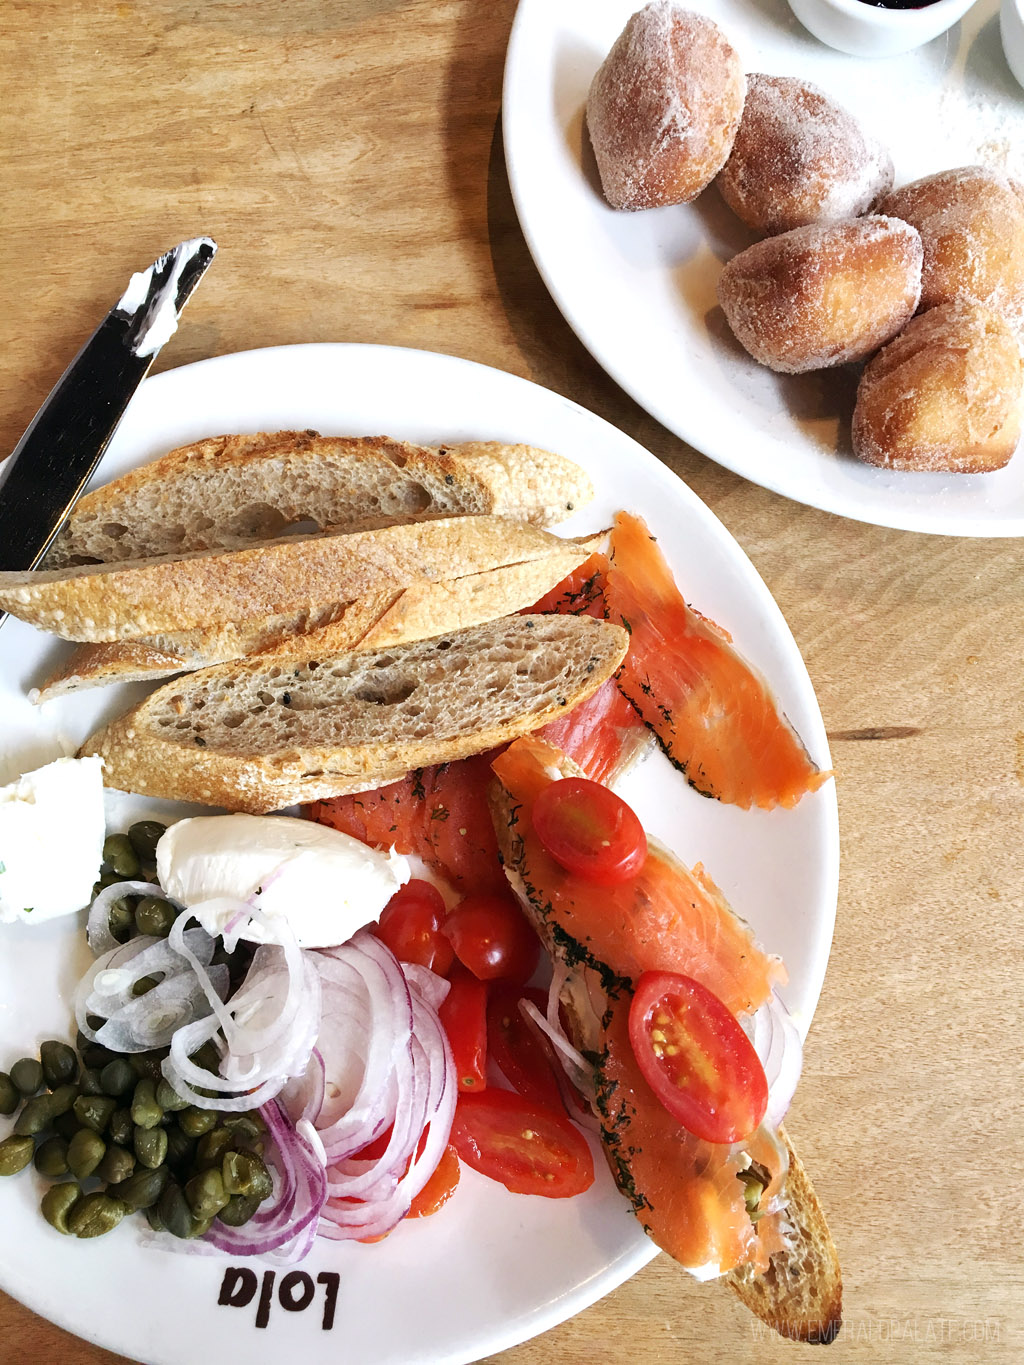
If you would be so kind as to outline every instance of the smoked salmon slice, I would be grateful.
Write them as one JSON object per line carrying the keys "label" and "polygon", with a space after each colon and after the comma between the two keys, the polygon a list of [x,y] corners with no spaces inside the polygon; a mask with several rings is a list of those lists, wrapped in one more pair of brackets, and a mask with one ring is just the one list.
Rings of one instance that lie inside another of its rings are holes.
{"label": "smoked salmon slice", "polygon": [[[637,760],[648,746],[650,735],[641,717],[613,680],[608,680],[582,704],[541,729],[537,734],[569,756],[592,779],[608,784]],[[588,614],[603,620],[608,614],[605,597],[609,562],[605,555],[596,552],[531,608],[530,612],[552,612],[562,614]]]}
{"label": "smoked salmon slice", "polygon": [[710,989],[737,1015],[753,1012],[769,998],[773,986],[786,978],[780,958],[762,952],[749,926],[731,911],[724,897],[700,866],[691,871],[668,851],[650,841],[647,860],[635,876],[613,887],[588,882],[563,869],[543,848],[532,829],[532,809],[536,798],[558,775],[564,755],[534,735],[516,741],[493,760],[492,769],[511,799],[514,816],[515,871],[522,877],[531,901],[538,900],[546,932],[581,961],[599,964],[618,978],[631,982],[648,970],[674,971],[695,978]]}
{"label": "smoked salmon slice", "polygon": [[[492,793],[492,814],[508,873],[541,937],[584,991],[572,993],[571,1010],[595,1068],[595,1102],[605,1152],[614,1177],[652,1240],[689,1269],[701,1275],[715,1275],[743,1266],[763,1271],[777,1242],[780,1188],[786,1165],[785,1147],[764,1126],[743,1143],[719,1146],[691,1135],[661,1104],[639,1070],[630,1041],[628,1019],[635,981],[647,970],[672,971],[693,977],[713,991],[737,1016],[750,1014],[768,999],[774,985],[785,979],[781,960],[764,952],[701,867],[690,871],[664,849],[650,843],[646,862],[634,877],[616,885],[598,885],[565,870],[543,848],[532,827],[532,809],[542,790],[569,770],[561,753],[532,735],[512,743],[491,764],[501,788]],[[758,1223],[753,1222],[745,1198],[751,1171],[756,1170]]]}
{"label": "smoked salmon slice", "polygon": [[309,816],[371,845],[417,856],[458,893],[505,891],[506,887],[493,826],[487,811],[487,790],[492,778],[490,764],[494,751],[447,764],[418,770],[401,781],[378,790],[317,801],[308,808]]}
{"label": "smoked salmon slice", "polygon": [[609,618],[624,625],[630,633],[630,648],[617,676],[618,685],[657,738],[669,758],[698,792],[744,808],[791,807],[832,775],[818,768],[788,720],[780,713],[766,681],[734,650],[728,633],[686,604],[656,543],[641,518],[620,511],[611,534],[611,561],[607,574],[606,595]]}

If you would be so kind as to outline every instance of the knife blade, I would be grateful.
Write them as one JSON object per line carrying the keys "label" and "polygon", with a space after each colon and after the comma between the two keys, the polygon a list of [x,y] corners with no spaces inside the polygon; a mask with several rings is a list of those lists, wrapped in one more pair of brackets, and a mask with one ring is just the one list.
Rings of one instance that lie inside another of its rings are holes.
{"label": "knife blade", "polygon": [[[147,270],[133,274],[124,294],[77,355],[44,402],[9,458],[0,467],[0,570],[30,570],[39,563],[94,472],[131,399],[164,343],[174,332],[180,312],[210,264],[217,249],[213,239],[204,236],[185,241],[158,258]],[[0,625],[7,615],[0,611]]]}

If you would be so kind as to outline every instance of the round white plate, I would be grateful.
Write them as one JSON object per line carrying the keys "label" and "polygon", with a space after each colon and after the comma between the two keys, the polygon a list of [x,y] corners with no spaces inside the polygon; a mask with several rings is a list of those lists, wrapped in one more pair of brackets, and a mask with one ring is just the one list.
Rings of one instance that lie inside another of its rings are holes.
{"label": "round white plate", "polygon": [[[515,1196],[468,1170],[451,1203],[435,1217],[409,1222],[377,1246],[319,1243],[300,1270],[312,1277],[316,1297],[305,1311],[287,1311],[279,1298],[283,1271],[271,1286],[259,1264],[259,1289],[247,1306],[218,1305],[227,1261],[142,1249],[128,1222],[102,1241],[85,1243],[61,1237],[43,1222],[36,1207],[42,1185],[32,1171],[0,1183],[0,1283],[8,1292],[72,1331],[149,1365],[189,1365],[197,1359],[243,1360],[254,1365],[301,1358],[310,1365],[433,1365],[474,1360],[528,1338],[582,1309],[626,1279],[654,1255],[598,1156],[599,1179],[585,1196],[567,1202]],[[776,604],[746,557],[710,511],[656,459],[603,420],[546,390],[490,368],[435,354],[370,346],[310,345],[232,355],[169,371],[145,382],[122,423],[98,476],[102,482],[187,441],[217,433],[313,427],[326,434],[388,434],[429,444],[486,438],[535,443],[585,464],[596,485],[596,501],[565,525],[576,533],[603,528],[620,505],[640,512],[659,536],[688,599],[731,630],[738,648],[765,673],[818,763],[830,763],[821,717],[800,655]],[[805,1030],[818,998],[831,942],[838,876],[837,804],[831,782],[789,812],[743,812],[699,797],[657,753],[632,775],[626,792],[651,827],[689,862],[702,860],[768,947],[783,954],[790,969],[787,1002]],[[73,1028],[67,1003],[88,958],[80,917],[51,924],[0,926],[0,1067]],[[64,645],[12,619],[0,633],[0,779],[75,748],[103,716],[126,706],[133,689],[64,698],[33,709],[24,694]],[[110,824],[119,829],[150,803],[111,796]],[[340,1276],[333,1328],[323,1329],[323,1274]],[[255,1324],[265,1282],[272,1303],[267,1327]],[[285,1293],[302,1299],[300,1281]]]}
{"label": "round white plate", "polygon": [[[616,382],[668,429],[720,464],[762,486],[822,509],[875,524],[927,532],[979,536],[1024,535],[1024,452],[999,473],[971,476],[913,475],[876,470],[850,454],[849,429],[857,378],[852,368],[785,377],[756,364],[736,343],[717,304],[716,285],[724,261],[755,240],[711,187],[691,205],[633,213],[613,211],[602,197],[583,116],[587,92],[597,68],[641,0],[520,0],[507,54],[503,106],[505,152],[512,193],[527,242],[547,287],[577,335]],[[747,70],[809,78],[834,96],[892,148],[898,185],[944,168],[982,162],[1024,178],[1024,103],[1003,56],[998,31],[998,0],[980,0],[962,22],[921,49],[885,61],[854,58],[825,47],[802,28],[783,0],[692,0],[691,7],[713,17],[737,49]]]}

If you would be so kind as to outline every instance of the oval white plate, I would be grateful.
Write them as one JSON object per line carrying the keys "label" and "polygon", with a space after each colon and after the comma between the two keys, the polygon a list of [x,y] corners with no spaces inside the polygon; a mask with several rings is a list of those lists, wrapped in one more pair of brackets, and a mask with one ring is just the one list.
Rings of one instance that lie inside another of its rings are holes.
{"label": "oval white plate", "polygon": [[[197,1359],[243,1359],[252,1365],[302,1358],[311,1365],[430,1365],[474,1360],[519,1342],[574,1314],[626,1279],[654,1255],[598,1157],[599,1178],[586,1196],[569,1202],[517,1197],[468,1170],[453,1200],[438,1216],[405,1224],[378,1246],[319,1244],[301,1270],[314,1277],[315,1299],[302,1312],[282,1308],[278,1269],[267,1328],[255,1326],[263,1285],[245,1308],[217,1305],[227,1261],[142,1250],[129,1224],[99,1243],[64,1239],[43,1222],[35,1207],[42,1187],[33,1171],[0,1183],[0,1285],[34,1309],[78,1334],[150,1365],[189,1365]],[[232,354],[147,379],[124,419],[99,473],[100,483],[179,444],[214,433],[313,427],[326,434],[387,434],[430,444],[484,438],[535,443],[573,458],[592,472],[597,500],[565,526],[579,532],[604,527],[620,505],[639,511],[658,534],[689,599],[729,628],[740,650],[764,671],[818,763],[829,766],[826,738],[810,681],[783,617],[751,564],[712,513],[663,465],[609,424],[551,392],[498,371],[436,354],[365,346],[314,345]],[[627,792],[651,827],[689,861],[702,860],[771,950],[782,952],[791,971],[786,1000],[806,1030],[824,977],[833,926],[838,872],[837,806],[831,781],[791,812],[741,812],[698,797],[659,754],[632,775]],[[79,920],[0,927],[0,1066],[7,1066],[48,1036],[68,1036],[70,994],[88,959]],[[79,744],[103,715],[126,706],[131,689],[61,699],[37,710],[23,696],[63,645],[12,619],[0,634],[0,780]],[[341,1276],[334,1327],[323,1328],[324,1273]],[[111,796],[110,820],[118,829],[150,803]]]}
{"label": "oval white plate", "polygon": [[[716,285],[723,263],[754,240],[712,187],[691,205],[636,213],[615,212],[604,202],[582,116],[592,76],[640,0],[520,0],[507,54],[503,104],[505,153],[515,204],[529,248],[551,294],[577,335],[616,382],[668,429],[720,464],[766,488],[822,509],[875,524],[919,531],[976,536],[1024,535],[1024,452],[1000,472],[982,476],[909,475],[875,470],[849,454],[849,426],[857,379],[852,370],[783,377],[757,365],[734,341],[717,304]],[[980,0],[960,24],[915,52],[883,60],[854,58],[825,47],[805,31],[782,0],[693,0],[692,7],[714,18],[737,49],[746,69],[812,79],[852,111],[893,150],[897,185],[947,167],[984,161],[1024,178],[1024,106],[1000,48],[996,0]]]}

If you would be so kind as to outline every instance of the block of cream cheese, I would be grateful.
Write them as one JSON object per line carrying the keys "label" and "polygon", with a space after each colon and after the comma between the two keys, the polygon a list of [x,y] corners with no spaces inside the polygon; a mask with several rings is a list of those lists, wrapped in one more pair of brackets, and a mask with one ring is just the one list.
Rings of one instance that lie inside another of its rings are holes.
{"label": "block of cream cheese", "polygon": [[79,911],[89,903],[100,869],[105,830],[101,759],[90,757],[81,759],[63,758],[26,774],[0,790],[0,922],[35,922]]}
{"label": "block of cream cheese", "polygon": [[[384,854],[332,828],[297,817],[232,814],[186,818],[169,827],[157,845],[157,877],[166,894],[190,908],[208,933],[219,934],[238,917],[246,901],[270,917],[286,917],[301,946],[311,948],[339,945],[376,917],[411,873],[408,860],[393,851]],[[240,936],[259,943],[266,937],[257,922],[242,926]]]}

